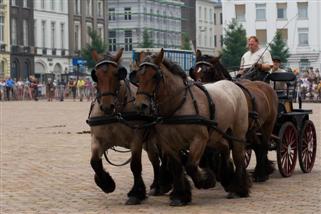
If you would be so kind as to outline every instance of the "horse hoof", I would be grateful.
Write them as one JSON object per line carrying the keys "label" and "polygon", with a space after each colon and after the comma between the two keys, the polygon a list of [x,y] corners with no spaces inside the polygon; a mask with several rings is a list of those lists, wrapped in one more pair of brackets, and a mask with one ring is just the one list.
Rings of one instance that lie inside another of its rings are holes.
{"label": "horse hoof", "polygon": [[148,195],[153,196],[159,196],[163,195],[160,190],[156,188],[152,188],[152,190],[151,188],[148,194]]}
{"label": "horse hoof", "polygon": [[103,181],[95,174],[94,180],[95,180],[96,185],[102,189],[105,193],[110,193],[114,191],[116,186],[114,180],[112,179],[110,175],[106,174],[105,180],[104,178]]}
{"label": "horse hoof", "polygon": [[172,199],[170,203],[170,206],[183,206],[187,205],[187,202],[182,201],[179,199]]}
{"label": "horse hoof", "polygon": [[240,196],[239,196],[235,193],[234,192],[230,192],[227,196],[227,197],[225,198],[230,199],[240,198]]}
{"label": "horse hoof", "polygon": [[267,181],[269,178],[268,176],[255,176],[254,178],[254,182],[257,182],[258,183]]}
{"label": "horse hoof", "polygon": [[141,200],[136,197],[130,196],[132,197],[129,197],[125,204],[128,205],[136,205],[141,204]]}

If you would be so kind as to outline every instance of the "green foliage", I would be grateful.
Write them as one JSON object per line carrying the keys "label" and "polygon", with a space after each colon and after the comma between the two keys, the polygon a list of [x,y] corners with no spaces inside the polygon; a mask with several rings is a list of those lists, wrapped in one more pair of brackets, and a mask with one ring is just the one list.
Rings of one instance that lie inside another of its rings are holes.
{"label": "green foliage", "polygon": [[87,64],[88,68],[93,68],[95,65],[95,63],[91,56],[92,50],[96,50],[98,54],[105,54],[107,50],[107,45],[101,38],[95,30],[93,30],[88,33],[91,39],[91,43],[87,43],[86,47],[81,50],[81,57],[86,60],[87,60]]}
{"label": "green foliage", "polygon": [[190,41],[188,34],[189,33],[184,32],[183,34],[182,32],[182,47],[180,47],[184,50],[191,50]]}
{"label": "green foliage", "polygon": [[140,45],[141,48],[152,48],[154,47],[153,42],[147,29],[145,28],[144,27],[143,36],[143,40],[141,44]]}
{"label": "green foliage", "polygon": [[241,24],[239,24],[236,20],[232,20],[232,21],[225,29],[224,28],[225,34],[223,41],[224,44],[222,52],[222,62],[228,69],[231,68],[236,68],[240,65],[240,61],[242,56],[247,50],[247,44],[246,31]]}
{"label": "green foliage", "polygon": [[280,31],[277,31],[275,37],[273,41],[270,45],[270,52],[272,56],[272,57],[276,57],[280,58],[281,62],[282,62],[286,63],[289,56],[289,48],[288,48],[286,43],[285,42],[282,38],[282,35]]}

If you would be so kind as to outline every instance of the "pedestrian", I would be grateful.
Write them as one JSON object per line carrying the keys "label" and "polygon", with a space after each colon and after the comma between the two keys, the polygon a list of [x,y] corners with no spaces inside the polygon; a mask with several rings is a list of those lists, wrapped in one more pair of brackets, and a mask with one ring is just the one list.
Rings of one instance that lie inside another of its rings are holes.
{"label": "pedestrian", "polygon": [[60,101],[64,101],[64,95],[65,91],[66,83],[62,77],[58,83],[58,98]]}
{"label": "pedestrian", "polygon": [[51,78],[48,78],[48,83],[46,85],[46,90],[47,94],[48,102],[51,102],[53,100],[55,89],[54,84]]}
{"label": "pedestrian", "polygon": [[10,101],[10,97],[12,97],[13,99],[14,93],[13,91],[15,83],[11,78],[12,77],[8,77],[5,83],[6,97],[8,101]]}
{"label": "pedestrian", "polygon": [[92,97],[92,92],[93,88],[92,90],[93,86],[92,83],[89,77],[87,77],[85,83],[85,95],[87,99],[87,101],[90,101]]}
{"label": "pedestrian", "polygon": [[73,79],[75,78],[70,78],[69,82],[68,83],[68,87],[71,92],[73,97],[73,101],[75,101],[76,97],[77,88],[76,87],[76,80]]}
{"label": "pedestrian", "polygon": [[249,50],[242,56],[241,60],[240,69],[237,76],[238,76],[245,79],[254,80],[261,80],[261,81],[265,80],[265,78],[269,73],[273,64],[271,55],[269,51],[265,49],[259,47],[259,41],[257,37],[255,36],[250,36],[248,39],[248,48]]}
{"label": "pedestrian", "polygon": [[82,76],[77,82],[77,89],[79,98],[82,103],[84,95],[85,89],[85,82]]}

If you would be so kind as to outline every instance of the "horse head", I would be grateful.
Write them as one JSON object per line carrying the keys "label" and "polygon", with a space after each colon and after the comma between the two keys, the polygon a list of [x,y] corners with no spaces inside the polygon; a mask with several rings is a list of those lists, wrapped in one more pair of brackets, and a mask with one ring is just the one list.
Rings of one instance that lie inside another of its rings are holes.
{"label": "horse head", "polygon": [[208,82],[214,82],[225,79],[231,80],[232,79],[225,68],[224,67],[220,62],[220,57],[222,56],[217,57],[208,55],[202,55],[201,51],[197,49],[196,56],[196,62],[195,66],[190,69],[190,75],[195,81]]}
{"label": "horse head", "polygon": [[120,48],[115,55],[107,54],[106,56],[102,56],[95,51],[96,50],[92,51],[92,57],[96,63],[94,70],[92,70],[91,74],[92,78],[97,84],[97,100],[99,104],[102,111],[108,114],[114,112],[119,93],[120,85],[120,81],[125,79],[127,74],[126,68],[120,65],[120,60],[123,52],[123,48]]}
{"label": "horse head", "polygon": [[138,88],[135,104],[138,112],[148,115],[155,112],[155,95],[158,87],[162,78],[162,73],[160,68],[164,57],[164,50],[162,49],[158,54],[152,55],[142,52],[140,53],[139,62],[140,63],[138,69],[130,73],[130,78],[131,82],[138,84]]}

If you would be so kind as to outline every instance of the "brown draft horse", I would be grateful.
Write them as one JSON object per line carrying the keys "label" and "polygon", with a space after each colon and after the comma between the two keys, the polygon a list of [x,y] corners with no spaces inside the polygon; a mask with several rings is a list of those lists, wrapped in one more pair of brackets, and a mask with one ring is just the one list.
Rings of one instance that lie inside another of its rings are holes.
{"label": "brown draft horse", "polygon": [[[215,177],[212,171],[200,168],[199,163],[204,151],[207,146],[217,149],[223,153],[226,161],[223,165],[224,172],[224,178],[227,184],[226,189],[229,193],[230,197],[240,196],[245,197],[249,196],[250,181],[244,165],[244,157],[245,141],[248,124],[247,116],[248,114],[248,108],[245,95],[239,87],[229,81],[224,80],[216,83],[209,84],[205,86],[209,96],[215,105],[215,120],[218,124],[215,129],[203,124],[156,124],[155,127],[154,137],[163,152],[168,155],[171,169],[174,178],[173,185],[173,189],[170,196],[171,201],[170,205],[177,206],[185,205],[191,201],[191,187],[184,173],[183,163],[187,173],[192,179],[196,187],[206,189],[215,186]],[[192,82],[188,82],[187,76],[183,70],[177,65],[164,58],[164,52],[162,48],[159,53],[151,56],[142,56],[141,62],[139,70],[131,74],[131,79],[138,81],[138,87],[135,104],[137,109],[141,114],[158,116],[162,118],[170,119],[179,116],[197,116],[210,119],[210,108],[209,99],[204,92]],[[225,133],[233,134],[234,140],[229,141],[224,138]],[[182,151],[189,151],[186,160],[182,162],[181,155]],[[231,143],[233,158],[236,169],[234,171],[230,156],[230,145]],[[216,131],[218,128],[221,132]]]}
{"label": "brown draft horse", "polygon": [[[104,152],[114,146],[118,146],[131,149],[131,161],[130,165],[134,178],[134,184],[128,195],[128,199],[126,203],[130,205],[139,203],[146,198],[146,194],[145,185],[142,178],[141,171],[142,173],[141,157],[143,134],[143,130],[135,130],[120,122],[105,124],[95,126],[91,126],[91,148],[92,154],[90,163],[95,173],[95,182],[104,192],[109,193],[114,191],[115,187],[115,183],[111,176],[104,169],[102,161],[102,156]],[[90,112],[89,119],[94,118],[113,115],[113,113],[119,113],[134,112],[134,107],[133,103],[137,88],[126,79],[127,70],[119,64],[124,49],[120,49],[115,56],[108,54],[105,56],[98,55],[96,51],[92,51],[92,56],[96,63],[96,67],[92,72],[92,78],[97,84],[97,97],[93,104]],[[166,174],[166,170],[159,166],[160,161],[158,151],[154,144],[148,141],[144,144],[153,167],[154,173],[154,180],[151,186],[150,195],[156,195],[165,193],[171,189],[171,182]],[[163,164],[166,162],[162,159]]]}
{"label": "brown draft horse", "polygon": [[[266,181],[274,170],[274,166],[273,162],[269,160],[267,155],[269,146],[270,139],[274,126],[277,117],[278,99],[277,95],[270,85],[261,81],[256,81],[242,80],[238,82],[250,92],[250,94],[244,91],[248,101],[249,110],[253,112],[257,112],[257,118],[249,117],[249,130],[247,134],[247,139],[250,144],[252,149],[255,151],[257,162],[253,176],[255,181],[260,182]],[[219,81],[225,79],[231,79],[231,76],[220,62],[218,57],[206,55],[202,55],[201,51],[197,49],[196,56],[196,64],[194,69],[190,70],[190,75],[194,80],[204,82],[206,83]],[[256,100],[253,102],[251,95]],[[257,133],[261,133],[258,137]]]}

